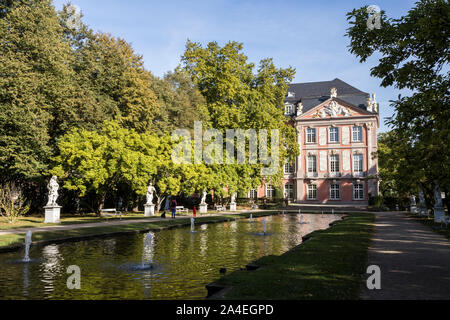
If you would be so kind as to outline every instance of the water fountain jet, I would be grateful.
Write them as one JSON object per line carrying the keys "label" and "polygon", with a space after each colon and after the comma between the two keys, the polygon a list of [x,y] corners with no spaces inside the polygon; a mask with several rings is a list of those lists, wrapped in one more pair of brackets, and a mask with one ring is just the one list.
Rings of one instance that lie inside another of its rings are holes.
{"label": "water fountain jet", "polygon": [[23,260],[23,262],[30,262],[29,253],[30,246],[32,241],[32,231],[30,230],[28,230],[26,234],[25,241],[25,254]]}

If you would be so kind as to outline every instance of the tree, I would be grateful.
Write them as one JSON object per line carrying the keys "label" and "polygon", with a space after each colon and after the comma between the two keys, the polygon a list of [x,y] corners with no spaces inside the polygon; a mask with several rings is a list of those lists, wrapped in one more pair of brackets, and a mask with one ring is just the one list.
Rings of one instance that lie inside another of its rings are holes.
{"label": "tree", "polygon": [[6,219],[10,223],[15,223],[19,217],[27,213],[30,207],[28,206],[20,188],[13,182],[10,182],[0,187],[0,215]]}
{"label": "tree", "polygon": [[94,191],[97,195],[95,210],[98,214],[103,207],[107,193],[114,191],[121,182],[130,186],[133,191],[140,195],[145,195],[148,182],[156,172],[156,168],[158,156],[156,151],[159,141],[158,137],[150,134],[139,134],[133,129],[121,128],[118,122],[105,122],[103,129],[99,132],[82,129],[75,129],[61,139],[59,146],[60,153],[55,159],[57,166],[50,172],[64,178],[64,188],[77,191],[82,198],[89,191]]}
{"label": "tree", "polygon": [[[346,34],[350,39],[350,52],[360,58],[360,62],[364,62],[376,52],[381,54],[378,65],[371,69],[371,75],[382,79],[381,85],[385,87],[392,85],[399,89],[407,88],[414,92],[410,97],[400,97],[391,103],[395,110],[395,115],[389,118],[387,123],[395,129],[395,138],[403,142],[408,149],[407,156],[419,160],[414,163],[414,172],[424,173],[428,182],[436,180],[445,191],[450,191],[450,125],[450,104],[449,85],[450,75],[448,66],[450,50],[450,4],[443,0],[421,0],[404,16],[398,19],[387,18],[385,12],[381,12],[381,29],[367,29],[368,12],[366,7],[355,9],[347,14],[351,26]],[[403,179],[408,180],[407,172]]]}
{"label": "tree", "polygon": [[[206,100],[206,107],[210,116],[210,121],[204,126],[217,129],[224,133],[226,129],[268,129],[280,129],[281,142],[278,175],[263,177],[268,180],[281,182],[281,169],[284,159],[293,159],[299,154],[295,131],[292,126],[288,125],[281,108],[286,92],[295,72],[292,68],[283,69],[274,67],[272,59],[263,59],[254,73],[255,65],[247,62],[247,58],[242,52],[242,43],[230,42],[221,47],[215,42],[210,42],[204,49],[200,44],[187,41],[185,53],[182,57],[182,67],[190,76],[193,82]],[[241,166],[217,165],[212,167],[215,175],[221,177],[217,181],[221,182],[232,192],[240,190],[241,181],[246,181],[242,185],[247,187],[263,178],[259,170],[261,165],[246,164]],[[216,192],[222,193],[220,185],[215,185]],[[242,176],[243,172],[249,176]]]}
{"label": "tree", "polygon": [[101,100],[113,115],[113,118],[126,127],[135,129],[139,132],[145,132],[151,129],[153,119],[159,114],[159,107],[157,103],[157,97],[151,88],[152,84],[151,75],[143,66],[142,56],[135,54],[133,48],[125,40],[118,38],[117,39],[107,34],[99,33],[87,39],[87,44],[83,47],[81,69],[85,81],[92,83],[92,87],[97,93]]}
{"label": "tree", "polygon": [[1,1],[0,6],[0,158],[0,171],[2,178],[11,180],[39,178],[40,174],[46,169],[55,139],[56,131],[65,130],[73,117],[73,106],[70,98],[75,86],[71,80],[73,72],[68,64],[72,60],[70,47],[62,41],[62,30],[55,12],[49,1],[30,1],[20,0],[18,1]]}
{"label": "tree", "polygon": [[195,85],[191,81],[190,77],[181,70],[178,69],[173,72],[169,72],[161,79],[153,76],[151,89],[157,94],[160,113],[153,121],[154,129],[152,126],[152,132],[156,132],[161,134],[171,132],[176,129],[193,129],[194,121],[198,121],[209,122],[209,116],[206,107],[206,101]]}

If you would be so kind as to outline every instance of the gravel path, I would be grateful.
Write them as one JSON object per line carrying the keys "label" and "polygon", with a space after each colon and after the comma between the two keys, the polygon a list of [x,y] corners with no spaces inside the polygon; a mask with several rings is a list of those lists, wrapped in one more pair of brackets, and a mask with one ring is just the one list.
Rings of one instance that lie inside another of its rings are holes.
{"label": "gravel path", "polygon": [[432,231],[429,227],[411,219],[399,212],[381,212],[376,214],[374,239],[369,250],[369,265],[378,265],[381,270],[381,290],[368,290],[365,285],[360,295],[360,299],[419,299],[423,300],[436,299],[450,299],[450,241],[443,236]]}

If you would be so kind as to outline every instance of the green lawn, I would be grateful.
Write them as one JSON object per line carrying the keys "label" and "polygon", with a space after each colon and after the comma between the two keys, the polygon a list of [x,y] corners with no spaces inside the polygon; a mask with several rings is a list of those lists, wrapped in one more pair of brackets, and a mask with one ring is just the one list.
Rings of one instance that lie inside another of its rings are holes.
{"label": "green lawn", "polygon": [[349,213],[345,219],[338,222],[331,228],[314,232],[311,239],[280,256],[267,256],[260,259],[255,262],[260,268],[254,271],[236,271],[218,280],[215,284],[233,287],[230,291],[224,295],[225,299],[328,299],[357,299],[365,271],[367,260],[367,252],[373,232],[374,215],[370,213]]}

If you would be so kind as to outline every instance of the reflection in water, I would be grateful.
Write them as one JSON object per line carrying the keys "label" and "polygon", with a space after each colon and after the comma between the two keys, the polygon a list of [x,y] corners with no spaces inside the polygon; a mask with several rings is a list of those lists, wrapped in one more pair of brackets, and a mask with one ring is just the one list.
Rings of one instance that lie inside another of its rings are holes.
{"label": "reflection in water", "polygon": [[28,264],[24,264],[23,268],[23,296],[26,297],[28,296],[29,277],[29,275]]}
{"label": "reflection in water", "polygon": [[[150,254],[144,243],[145,234],[139,234],[116,236],[106,239],[95,239],[34,248],[31,253],[31,259],[42,259],[40,264],[11,264],[5,263],[12,259],[22,258],[20,252],[0,254],[0,299],[16,298],[35,299],[202,299],[208,294],[204,286],[220,277],[219,268],[226,268],[228,272],[232,272],[265,255],[279,255],[302,242],[302,236],[317,229],[327,228],[329,223],[340,217],[336,215],[313,215],[303,214],[305,224],[300,224],[298,215],[286,214],[266,217],[267,236],[258,236],[254,234],[263,231],[262,218],[254,218],[254,224],[245,219],[223,223],[197,225],[197,233],[190,233],[190,227],[152,232],[153,261],[156,268],[148,270],[135,270],[123,266],[141,264],[143,252]],[[66,286],[67,276],[65,271],[69,265],[78,265],[81,270],[81,290],[68,290]],[[149,255],[144,259],[152,259]]]}
{"label": "reflection in water", "polygon": [[41,280],[44,284],[44,291],[48,293],[52,292],[54,288],[53,282],[55,278],[56,278],[62,273],[60,261],[61,257],[59,251],[59,245],[53,244],[52,245],[48,245],[43,248],[42,252],[42,256],[44,260],[41,265],[41,273],[42,277]]}

